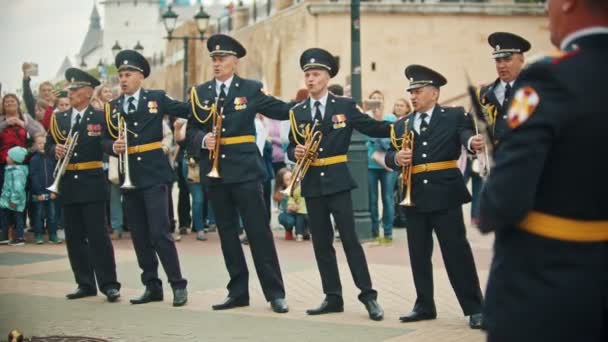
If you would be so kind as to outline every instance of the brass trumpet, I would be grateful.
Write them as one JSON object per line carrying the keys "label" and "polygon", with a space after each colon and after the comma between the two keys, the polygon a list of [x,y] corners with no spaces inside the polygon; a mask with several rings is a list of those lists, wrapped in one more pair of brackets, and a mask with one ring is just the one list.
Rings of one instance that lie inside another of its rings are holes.
{"label": "brass trumpet", "polygon": [[72,126],[65,141],[65,145],[66,151],[64,157],[58,160],[57,164],[53,172],[54,181],[52,185],[46,189],[52,192],[58,194],[60,193],[59,188],[60,181],[63,176],[73,154],[78,142],[79,135],[79,131],[73,132],[73,126]]}
{"label": "brass trumpet", "polygon": [[318,123],[316,119],[311,130],[307,135],[305,143],[305,152],[304,157],[298,160],[292,172],[292,177],[290,183],[287,188],[281,191],[282,194],[292,196],[294,191],[299,185],[306,174],[311,164],[317,157],[317,152],[323,136],[322,132],[315,130]]}
{"label": "brass trumpet", "polygon": [[119,114],[118,121],[118,136],[124,136],[125,146],[125,152],[118,155],[119,161],[119,172],[124,175],[124,179],[123,183],[120,188],[123,189],[134,189],[135,187],[131,180],[130,175],[129,161],[128,152],[128,136],[129,130],[128,130],[126,121]]}
{"label": "brass trumpet", "polygon": [[[209,154],[209,158],[213,161],[211,170],[207,175],[208,177],[217,179],[221,178],[219,171],[219,157],[221,136],[222,126],[223,118],[222,120],[223,110],[223,106],[218,116],[214,114],[213,121],[213,134],[216,140],[216,142],[213,150],[211,150]],[[217,103],[216,103],[213,110],[217,111]]]}
{"label": "brass trumpet", "polygon": [[[410,165],[402,166],[401,179],[401,185],[406,188],[406,192],[404,200],[399,203],[399,205],[406,206],[415,206],[411,199],[411,190],[412,184],[411,179],[413,166],[412,168],[411,162]],[[407,119],[404,124],[404,133],[402,137],[402,141],[401,150],[410,149],[413,153],[414,139],[414,132],[409,129],[409,119]]]}

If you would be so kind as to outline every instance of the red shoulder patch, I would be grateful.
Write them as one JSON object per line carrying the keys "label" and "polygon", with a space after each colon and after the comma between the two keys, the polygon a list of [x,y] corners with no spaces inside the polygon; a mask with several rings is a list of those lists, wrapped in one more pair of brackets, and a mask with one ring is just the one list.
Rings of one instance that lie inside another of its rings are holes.
{"label": "red shoulder patch", "polygon": [[574,50],[561,54],[555,58],[551,60],[550,64],[552,64],[554,65],[559,63],[580,53],[580,50],[576,49],[578,50]]}

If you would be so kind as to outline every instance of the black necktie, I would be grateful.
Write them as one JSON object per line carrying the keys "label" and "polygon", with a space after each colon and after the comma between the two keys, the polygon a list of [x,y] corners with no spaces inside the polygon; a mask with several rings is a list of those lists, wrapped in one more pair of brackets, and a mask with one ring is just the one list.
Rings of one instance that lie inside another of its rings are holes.
{"label": "black necktie", "polygon": [[81,116],[81,114],[79,113],[77,113],[75,122],[74,126],[73,126],[75,130],[78,130],[80,122]]}
{"label": "black necktie", "polygon": [[428,130],[428,124],[426,120],[426,119],[428,116],[428,114],[426,113],[420,113],[420,118],[421,120],[419,130],[421,135],[426,134]]}
{"label": "black necktie", "polygon": [[320,124],[322,120],[322,114],[320,109],[321,103],[320,101],[316,101],[314,104],[315,108],[315,111],[314,120],[319,122]]}
{"label": "black necktie", "polygon": [[226,85],[222,83],[220,87],[220,91],[218,103],[218,108],[222,108],[226,97],[226,95],[225,91]]}
{"label": "black necktie", "polygon": [[508,104],[510,98],[511,92],[511,86],[508,82],[505,87],[505,91],[504,95],[503,106],[507,104]]}
{"label": "black necktie", "polygon": [[134,113],[136,110],[136,108],[134,104],[134,100],[135,100],[133,96],[130,96],[128,100],[128,114]]}

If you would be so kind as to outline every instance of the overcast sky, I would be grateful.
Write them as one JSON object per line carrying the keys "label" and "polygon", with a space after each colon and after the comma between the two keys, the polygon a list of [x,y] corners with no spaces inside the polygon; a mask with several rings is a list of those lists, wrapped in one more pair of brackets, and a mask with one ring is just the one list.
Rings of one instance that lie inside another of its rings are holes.
{"label": "overcast sky", "polygon": [[[0,82],[2,82],[2,92],[13,91],[21,87],[21,64],[25,61],[39,63],[39,77],[36,78],[36,82],[53,78],[56,74],[65,56],[69,56],[71,60],[78,51],[87,31],[94,0],[0,0],[0,42],[2,42],[2,51],[0,55]],[[98,9],[103,16],[102,9]]]}

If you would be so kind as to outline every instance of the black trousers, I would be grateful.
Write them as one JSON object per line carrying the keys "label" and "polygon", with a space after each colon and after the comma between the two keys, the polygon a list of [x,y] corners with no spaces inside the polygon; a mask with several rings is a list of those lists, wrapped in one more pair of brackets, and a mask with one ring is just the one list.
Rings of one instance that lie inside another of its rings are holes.
{"label": "black trousers", "polygon": [[127,221],[131,231],[131,235],[139,266],[142,270],[141,281],[146,287],[157,288],[162,288],[162,283],[158,275],[158,259],[159,259],[167,275],[169,282],[174,289],[185,288],[188,281],[182,277],[178,255],[174,240],[170,232],[168,197],[169,187],[165,184],[160,184],[155,186],[143,189],[137,189],[124,192],[124,197],[127,214]]}
{"label": "black trousers", "polygon": [[216,218],[224,259],[230,278],[227,288],[231,297],[249,296],[248,287],[248,269],[239,236],[239,214],[242,219],[249,243],[257,274],[265,297],[267,301],[285,297],[284,286],[277,254],[263,198],[262,184],[258,181],[252,181],[234,184],[209,184],[209,192],[210,202]]}
{"label": "black trousers", "polygon": [[470,245],[466,237],[466,233],[461,206],[450,209],[432,212],[420,212],[414,207],[406,207],[407,225],[407,236],[410,259],[417,296],[415,310],[422,312],[435,313],[432,265],[431,258],[433,250],[433,240],[432,235],[433,229],[437,236],[448,276],[464,314],[469,315],[481,312],[482,296],[477,273]]}
{"label": "black trousers", "polygon": [[333,215],[347,259],[351,274],[356,285],[361,291],[358,297],[360,301],[364,302],[368,300],[377,298],[377,292],[373,289],[365,255],[354,229],[354,217],[350,190],[330,195],[306,198],[307,209],[309,216],[310,228],[315,255],[321,278],[324,293],[329,297],[342,297],[342,291],[335,251],[333,246],[334,234],[329,214]]}
{"label": "black trousers", "polygon": [[111,288],[120,289],[121,284],[117,282],[116,267],[113,246],[105,227],[105,201],[99,201],[88,203],[68,204],[64,205],[66,246],[70,263],[76,282],[80,288],[91,290],[97,290],[96,279],[100,291],[104,293]]}

